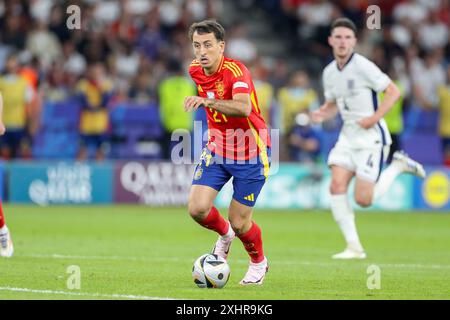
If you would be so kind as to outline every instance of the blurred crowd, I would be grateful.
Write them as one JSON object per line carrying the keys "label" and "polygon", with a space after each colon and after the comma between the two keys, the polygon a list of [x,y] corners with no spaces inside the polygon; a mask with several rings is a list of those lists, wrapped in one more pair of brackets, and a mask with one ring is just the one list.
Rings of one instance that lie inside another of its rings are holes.
{"label": "blurred crowd", "polygon": [[[33,142],[36,135],[45,129],[40,117],[47,103],[76,99],[81,106],[79,135],[77,159],[89,159],[88,146],[94,146],[94,157],[99,160],[108,157],[111,127],[108,114],[117,106],[126,104],[136,107],[158,108],[165,134],[158,139],[163,149],[162,157],[168,157],[167,143],[173,130],[179,128],[192,130],[192,115],[183,113],[182,101],[186,95],[195,94],[195,89],[186,71],[193,57],[191,44],[186,34],[190,23],[212,17],[220,18],[224,13],[225,2],[221,0],[80,0],[76,1],[40,0],[0,0],[0,91],[3,97],[3,119],[8,133],[0,139],[0,156],[5,159],[33,157]],[[320,84],[321,70],[332,58],[327,38],[331,21],[340,16],[350,17],[359,27],[357,51],[371,59],[397,83],[404,95],[389,115],[388,122],[396,144],[394,149],[402,147],[399,136],[420,122],[421,112],[438,113],[436,132],[441,139],[443,162],[450,166],[450,79],[449,50],[450,0],[376,1],[349,0],[333,1],[308,0],[248,0],[231,2],[237,10],[256,8],[264,11],[274,33],[266,36],[282,36],[287,39],[284,50],[288,59],[262,56],[247,29],[252,20],[225,25],[227,32],[227,55],[243,61],[251,70],[263,114],[270,126],[279,129],[282,136],[281,159],[288,161],[315,162],[323,160],[324,132],[336,130],[339,120],[320,126],[310,126],[308,111],[317,108],[323,99]],[[375,3],[381,10],[381,29],[370,30],[366,24],[367,6]],[[66,11],[71,4],[80,8],[80,28],[68,29],[67,18],[76,19],[77,11]],[[313,61],[310,65],[298,68],[302,61]],[[299,63],[289,64],[297,59]]]}

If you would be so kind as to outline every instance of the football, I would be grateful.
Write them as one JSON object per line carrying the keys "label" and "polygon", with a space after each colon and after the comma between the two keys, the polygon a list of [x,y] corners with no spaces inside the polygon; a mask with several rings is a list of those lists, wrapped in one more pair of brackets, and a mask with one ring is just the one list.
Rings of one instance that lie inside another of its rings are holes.
{"label": "football", "polygon": [[228,264],[225,259],[215,254],[209,254],[209,253],[201,256],[195,261],[192,270],[192,274],[194,282],[198,287],[203,288],[221,288],[225,286],[228,281],[230,274],[230,268]]}

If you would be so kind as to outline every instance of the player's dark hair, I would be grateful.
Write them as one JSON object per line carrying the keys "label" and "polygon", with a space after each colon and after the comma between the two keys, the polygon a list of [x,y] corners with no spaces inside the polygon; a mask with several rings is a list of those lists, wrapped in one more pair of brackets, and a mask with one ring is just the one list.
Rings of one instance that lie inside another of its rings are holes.
{"label": "player's dark hair", "polygon": [[344,27],[352,30],[356,37],[357,30],[356,25],[350,19],[343,17],[341,17],[334,20],[331,25],[330,34],[332,33],[335,28],[340,27]]}
{"label": "player's dark hair", "polygon": [[224,41],[225,37],[225,31],[222,25],[217,22],[218,21],[212,20],[205,20],[200,22],[194,23],[190,26],[189,31],[189,37],[192,42],[193,38],[193,34],[196,32],[199,34],[203,34],[214,33],[215,38],[219,41]]}

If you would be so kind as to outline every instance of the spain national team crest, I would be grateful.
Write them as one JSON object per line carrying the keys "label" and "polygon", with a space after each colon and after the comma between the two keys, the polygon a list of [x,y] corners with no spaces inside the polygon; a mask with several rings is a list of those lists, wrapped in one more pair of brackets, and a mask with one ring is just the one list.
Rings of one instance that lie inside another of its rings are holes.
{"label": "spain national team crest", "polygon": [[223,99],[224,93],[224,83],[221,81],[219,81],[215,83],[216,90],[218,95],[220,99]]}

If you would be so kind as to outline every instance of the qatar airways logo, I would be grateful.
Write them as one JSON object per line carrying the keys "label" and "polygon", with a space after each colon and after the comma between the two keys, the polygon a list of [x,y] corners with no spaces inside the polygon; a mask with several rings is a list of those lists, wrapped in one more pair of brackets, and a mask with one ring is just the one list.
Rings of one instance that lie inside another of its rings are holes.
{"label": "qatar airways logo", "polygon": [[[177,164],[197,164],[203,161],[208,163],[225,164],[261,164],[261,170],[264,175],[273,175],[277,173],[279,168],[279,138],[280,134],[278,129],[260,129],[250,128],[246,130],[240,128],[236,129],[227,129],[223,132],[217,129],[209,129],[200,121],[194,121],[193,132],[183,129],[174,130],[171,136],[172,145],[171,156],[172,163]],[[271,147],[267,148],[267,143],[270,138],[271,143]],[[207,142],[209,147],[205,148]],[[268,168],[270,163],[270,173]]]}

